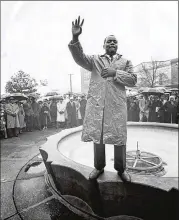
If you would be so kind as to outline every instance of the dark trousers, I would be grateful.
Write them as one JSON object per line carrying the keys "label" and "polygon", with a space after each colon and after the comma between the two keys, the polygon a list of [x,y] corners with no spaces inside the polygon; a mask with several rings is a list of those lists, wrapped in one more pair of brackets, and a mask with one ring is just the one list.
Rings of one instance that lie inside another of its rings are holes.
{"label": "dark trousers", "polygon": [[7,129],[7,133],[8,137],[11,137],[9,138],[14,137],[18,135],[18,130],[20,129],[16,128],[9,128],[11,129]]}
{"label": "dark trousers", "polygon": [[33,122],[33,127],[36,129],[40,129],[41,128],[40,119],[39,115],[35,116],[34,115]]}
{"label": "dark trousers", "polygon": [[[94,167],[98,170],[100,170],[104,168],[106,164],[105,151],[105,144],[103,144],[103,125],[102,127],[101,137],[100,140],[100,144],[98,144],[94,143]],[[123,173],[126,168],[126,145],[120,145],[122,146],[114,145],[114,167],[118,172]],[[102,126],[104,121],[104,115],[103,113]]]}
{"label": "dark trousers", "polygon": [[[120,171],[118,172],[123,173],[126,168],[126,145],[120,145],[122,146],[114,145],[114,166],[115,170]],[[99,145],[94,143],[94,167],[99,170],[100,170],[104,168],[106,164],[105,151],[105,144],[103,144],[102,139]]]}
{"label": "dark trousers", "polygon": [[33,125],[33,121],[34,117],[32,115],[28,116],[26,114],[25,119],[26,123],[26,127],[27,131],[32,131]]}

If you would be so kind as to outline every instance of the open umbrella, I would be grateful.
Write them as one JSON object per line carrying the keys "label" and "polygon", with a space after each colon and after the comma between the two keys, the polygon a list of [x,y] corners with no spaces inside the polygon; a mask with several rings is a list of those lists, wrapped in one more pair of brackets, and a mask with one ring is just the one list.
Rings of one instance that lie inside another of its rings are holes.
{"label": "open umbrella", "polygon": [[178,89],[179,88],[179,84],[177,83],[175,84],[166,85],[165,87],[176,88]]}
{"label": "open umbrella", "polygon": [[7,94],[6,99],[9,99],[10,97],[14,97],[14,99],[19,100],[19,101],[28,99],[29,98],[25,95],[21,93],[12,93],[8,95]]}
{"label": "open umbrella", "polygon": [[6,99],[6,97],[7,97],[11,94],[9,93],[5,93],[7,94],[2,94],[1,97],[1,99]]}
{"label": "open umbrella", "polygon": [[164,94],[164,91],[160,90],[162,89],[156,88],[145,88],[140,92],[143,94],[149,94],[153,95],[158,94]]}
{"label": "open umbrella", "polygon": [[45,96],[41,97],[38,99],[37,98],[37,102],[42,101],[42,102],[46,100],[49,100],[49,97],[43,97]]}
{"label": "open umbrella", "polygon": [[41,96],[40,95],[39,93],[32,93],[28,94],[28,96],[29,97],[37,99]]}
{"label": "open umbrella", "polygon": [[46,97],[49,96],[59,95],[59,93],[54,91],[52,92],[45,93],[47,94],[45,95]]}
{"label": "open umbrella", "polygon": [[63,96],[59,95],[53,95],[55,96],[51,96],[50,95],[49,100],[54,100],[52,99],[57,100],[58,100]]}

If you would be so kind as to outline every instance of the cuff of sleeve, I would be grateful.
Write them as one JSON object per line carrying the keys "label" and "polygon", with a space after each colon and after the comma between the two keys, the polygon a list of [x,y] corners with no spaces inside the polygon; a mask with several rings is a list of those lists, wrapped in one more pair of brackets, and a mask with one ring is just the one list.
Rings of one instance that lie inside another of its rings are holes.
{"label": "cuff of sleeve", "polygon": [[117,79],[117,69],[114,77],[113,76],[115,82]]}

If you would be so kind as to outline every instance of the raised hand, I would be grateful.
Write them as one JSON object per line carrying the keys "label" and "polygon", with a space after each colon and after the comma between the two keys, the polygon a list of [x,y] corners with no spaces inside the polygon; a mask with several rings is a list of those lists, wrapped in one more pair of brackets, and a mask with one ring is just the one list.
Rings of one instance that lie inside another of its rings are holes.
{"label": "raised hand", "polygon": [[82,26],[84,22],[84,18],[80,24],[80,17],[79,15],[78,19],[75,20],[75,22],[72,22],[72,31],[73,37],[78,37],[82,32]]}

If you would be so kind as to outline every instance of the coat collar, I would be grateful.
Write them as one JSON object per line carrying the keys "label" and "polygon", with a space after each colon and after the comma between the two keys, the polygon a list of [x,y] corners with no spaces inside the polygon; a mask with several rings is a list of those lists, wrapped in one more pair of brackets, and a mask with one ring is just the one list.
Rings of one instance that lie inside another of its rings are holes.
{"label": "coat collar", "polygon": [[[116,53],[115,57],[116,55],[116,59],[119,59],[123,56],[120,54]],[[106,53],[100,56],[101,57],[105,57],[109,59],[109,55],[107,55]]]}

